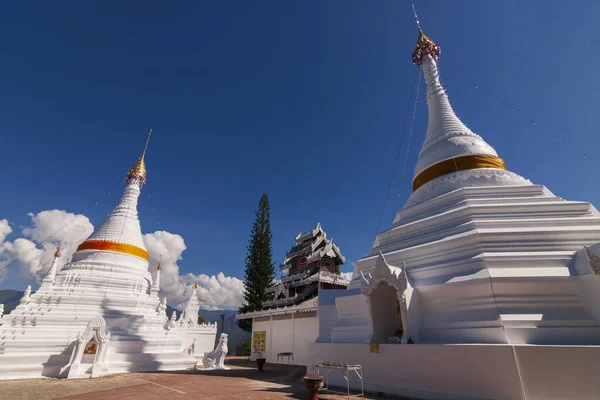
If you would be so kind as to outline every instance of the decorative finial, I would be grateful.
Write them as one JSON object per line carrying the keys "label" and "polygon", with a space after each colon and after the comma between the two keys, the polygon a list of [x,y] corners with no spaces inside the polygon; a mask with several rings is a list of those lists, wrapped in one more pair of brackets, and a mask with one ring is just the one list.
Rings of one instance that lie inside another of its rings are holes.
{"label": "decorative finial", "polygon": [[161,270],[161,266],[160,262],[159,262],[156,267],[155,269],[156,271],[160,271]]}
{"label": "decorative finial", "polygon": [[137,181],[141,188],[146,182],[146,172],[145,160],[144,160],[148,145],[152,132],[151,128],[144,147],[143,153],[138,160],[130,169],[126,177],[127,185]]}
{"label": "decorative finial", "polygon": [[414,4],[410,5],[412,6],[413,12],[415,18],[416,24],[419,30],[421,30],[419,21],[417,16],[416,11]]}
{"label": "decorative finial", "polygon": [[152,129],[150,129],[145,145],[141,158],[144,158],[151,136],[152,132]]}
{"label": "decorative finial", "polygon": [[197,289],[198,287],[197,283],[194,283],[193,288],[193,289]]}
{"label": "decorative finial", "polygon": [[54,257],[57,258],[61,257],[60,246],[58,246],[56,252],[54,253]]}
{"label": "decorative finial", "polygon": [[440,47],[424,34],[420,27],[420,23],[417,16],[415,8],[413,3],[412,7],[419,34],[418,40],[414,51],[412,54],[412,60],[414,64],[421,66],[423,63],[425,55],[430,54],[437,63],[437,61],[441,51]]}

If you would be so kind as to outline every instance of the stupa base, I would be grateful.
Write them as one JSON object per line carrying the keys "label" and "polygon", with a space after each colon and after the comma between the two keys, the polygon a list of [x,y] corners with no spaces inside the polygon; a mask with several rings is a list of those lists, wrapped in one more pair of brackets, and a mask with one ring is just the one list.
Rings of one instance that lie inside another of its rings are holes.
{"label": "stupa base", "polygon": [[[69,374],[70,366],[69,367],[70,355],[58,354],[58,355],[0,356],[0,380],[32,379],[49,378],[87,378],[96,377],[92,375],[93,363],[89,362],[83,362],[79,365],[75,374]],[[108,358],[114,359],[103,366],[100,376],[123,373],[192,370],[198,360],[183,353],[164,353],[162,354],[110,354]]]}
{"label": "stupa base", "polygon": [[[311,371],[313,362],[328,362],[360,363],[363,369],[365,390],[425,399],[463,400],[467,399],[528,400],[588,399],[595,398],[600,391],[600,382],[597,378],[597,372],[600,368],[600,346],[588,346],[474,345],[461,344],[455,345],[421,344],[379,344],[379,352],[370,353],[370,344],[313,343],[309,347],[307,368]],[[347,386],[342,374],[330,373],[329,384],[336,386]],[[360,390],[360,380],[350,379],[350,387]]]}

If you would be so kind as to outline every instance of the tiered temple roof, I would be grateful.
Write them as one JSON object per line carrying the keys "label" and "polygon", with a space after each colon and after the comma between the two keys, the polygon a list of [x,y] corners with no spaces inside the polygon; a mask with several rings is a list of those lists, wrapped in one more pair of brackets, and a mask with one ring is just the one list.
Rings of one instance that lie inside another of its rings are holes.
{"label": "tiered temple roof", "polygon": [[306,232],[300,232],[295,239],[296,243],[286,255],[286,259],[280,267],[281,270],[287,272],[291,275],[302,271],[316,267],[334,272],[336,268],[345,263],[345,259],[337,246],[333,243],[333,239],[328,239],[326,234],[319,222],[314,230]]}
{"label": "tiered temple roof", "polygon": [[339,274],[339,266],[346,262],[340,250],[326,234],[319,222],[315,228],[307,232],[300,232],[295,239],[295,244],[289,252],[280,267],[281,270],[288,273],[276,284],[267,290],[270,299],[263,303],[263,308],[275,308],[299,305],[317,296],[319,288],[334,289],[345,289],[350,281]]}

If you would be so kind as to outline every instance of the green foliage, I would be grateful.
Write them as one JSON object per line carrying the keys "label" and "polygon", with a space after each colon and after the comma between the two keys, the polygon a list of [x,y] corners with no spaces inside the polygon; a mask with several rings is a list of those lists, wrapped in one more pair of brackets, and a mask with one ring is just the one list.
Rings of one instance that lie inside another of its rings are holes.
{"label": "green foliage", "polygon": [[[252,320],[250,319],[244,319],[242,320],[237,320],[237,323],[239,327],[243,330],[247,332],[252,332]],[[249,307],[246,305],[242,305],[242,306],[238,308],[239,313],[242,313],[251,311]]]}
{"label": "green foliage", "polygon": [[249,341],[244,341],[243,343],[244,351],[245,353],[250,354],[251,352],[251,342]]}
{"label": "green foliage", "polygon": [[[239,309],[240,313],[255,311],[260,310],[264,301],[267,300],[266,289],[272,286],[275,275],[274,264],[272,260],[272,235],[270,225],[270,209],[268,201],[268,197],[265,192],[261,198],[257,209],[255,213],[255,219],[250,236],[245,264],[244,296],[244,304]],[[251,332],[251,320],[239,320],[238,325],[241,329]]]}
{"label": "green foliage", "polygon": [[196,323],[201,324],[205,322],[205,319],[203,317],[199,316],[198,317],[198,322]]}

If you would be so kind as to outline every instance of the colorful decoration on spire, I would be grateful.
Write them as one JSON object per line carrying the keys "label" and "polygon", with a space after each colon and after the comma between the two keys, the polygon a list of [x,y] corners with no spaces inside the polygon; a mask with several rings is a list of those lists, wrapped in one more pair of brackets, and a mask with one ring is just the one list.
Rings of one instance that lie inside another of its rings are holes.
{"label": "colorful decoration on spire", "polygon": [[415,50],[412,54],[412,59],[413,63],[420,66],[423,64],[424,58],[427,54],[431,55],[436,62],[441,52],[440,46],[433,42],[430,38],[426,36],[419,27],[419,35]]}
{"label": "colorful decoration on spire", "polygon": [[54,255],[55,258],[57,258],[61,257],[60,246],[58,246],[56,251]]}
{"label": "colorful decoration on spire", "polygon": [[419,35],[416,47],[412,55],[412,60],[414,64],[421,66],[423,63],[425,55],[430,54],[437,63],[437,61],[441,51],[440,47],[424,34],[420,27],[420,23],[417,15],[416,10],[413,3],[412,7],[415,20],[419,33]]}
{"label": "colorful decoration on spire", "polygon": [[142,154],[135,164],[131,167],[127,174],[126,179],[127,185],[138,181],[140,188],[147,182],[146,175],[147,172],[144,159],[148,144],[152,133],[152,129],[151,129],[147,138],[145,146]]}

